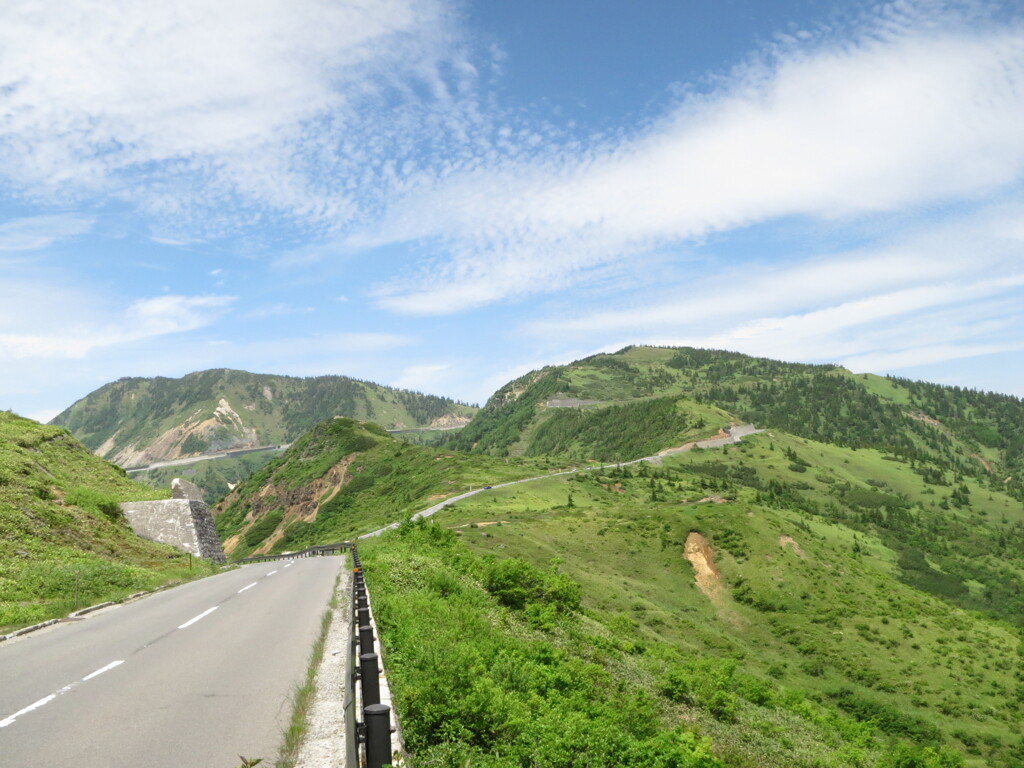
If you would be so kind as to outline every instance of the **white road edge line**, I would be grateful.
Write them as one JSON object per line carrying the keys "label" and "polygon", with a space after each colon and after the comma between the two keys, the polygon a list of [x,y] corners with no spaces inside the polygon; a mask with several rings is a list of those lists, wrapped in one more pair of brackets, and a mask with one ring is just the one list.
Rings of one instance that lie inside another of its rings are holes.
{"label": "white road edge line", "polygon": [[178,626],[178,629],[183,629],[188,627],[215,611],[219,606],[215,606],[208,609],[202,613],[194,617],[183,624]]}
{"label": "white road edge line", "polygon": [[82,682],[87,681],[100,675],[124,663],[124,660],[116,660],[82,678]]}
{"label": "white road edge line", "polygon": [[258,583],[259,582],[254,582],[238,590],[237,594],[239,594],[257,585]]}

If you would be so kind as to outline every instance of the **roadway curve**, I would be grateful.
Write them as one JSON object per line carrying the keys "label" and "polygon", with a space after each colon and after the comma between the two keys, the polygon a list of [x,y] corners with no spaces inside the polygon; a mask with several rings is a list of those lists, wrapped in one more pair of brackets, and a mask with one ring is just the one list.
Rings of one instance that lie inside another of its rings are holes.
{"label": "roadway curve", "polygon": [[[485,491],[580,472],[593,471],[637,464],[643,462],[660,463],[664,456],[689,451],[694,448],[711,449],[740,442],[743,437],[762,431],[749,424],[744,424],[731,427],[725,430],[729,434],[724,437],[717,437],[693,442],[677,448],[668,449],[654,456],[650,456],[623,462],[619,462],[560,471],[484,487],[459,494],[412,515],[410,519],[415,520],[432,516],[444,508],[461,500]],[[361,539],[378,536],[385,532],[399,527],[400,522],[396,522],[357,537]]]}
{"label": "roadway curve", "polygon": [[242,755],[273,764],[291,713],[291,694],[304,678],[310,652],[343,561],[337,556],[254,564],[164,591],[133,603],[105,609],[77,622],[59,624],[1,645],[0,656],[0,764],[8,768],[68,765],[78,768],[182,768],[234,768]]}

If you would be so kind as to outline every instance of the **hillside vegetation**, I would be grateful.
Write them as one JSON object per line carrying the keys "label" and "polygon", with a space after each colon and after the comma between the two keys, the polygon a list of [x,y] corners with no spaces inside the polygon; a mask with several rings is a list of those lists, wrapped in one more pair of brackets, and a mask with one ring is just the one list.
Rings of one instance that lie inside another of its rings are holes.
{"label": "hillside vegetation", "polygon": [[[454,448],[499,456],[543,454],[621,460],[636,458],[684,441],[705,425],[727,425],[730,419],[751,422],[762,428],[778,428],[809,439],[855,448],[874,448],[913,463],[917,472],[943,486],[961,476],[977,477],[984,486],[1024,501],[1024,404],[1016,397],[866,375],[854,375],[838,366],[794,364],[721,351],[686,348],[629,347],[617,353],[597,355],[565,366],[552,366],[528,374],[500,388],[466,428],[448,442]],[[576,409],[550,406],[566,400],[586,403]]]}
{"label": "hillside vegetation", "polygon": [[[777,432],[749,436],[739,446],[667,456],[662,463],[580,473],[481,493],[437,514],[434,527],[415,526],[360,547],[379,614],[400,715],[414,753],[438,765],[561,765],[558,755],[580,753],[584,764],[714,766],[1024,766],[1020,727],[1024,694],[1020,591],[1024,563],[1024,511],[1016,500],[966,479],[971,508],[942,507],[932,487],[910,464],[874,450],[842,448]],[[621,718],[607,709],[610,691]],[[433,653],[435,638],[448,650]]]}
{"label": "hillside vegetation", "polygon": [[213,509],[227,555],[234,560],[255,553],[290,551],[313,544],[344,540],[406,518],[441,499],[486,484],[544,473],[550,465],[547,461],[523,459],[508,461],[409,444],[391,436],[377,424],[336,417],[321,423],[293,443],[286,452],[249,477]]}
{"label": "hillside vegetation", "polygon": [[137,537],[123,520],[118,502],[159,498],[161,493],[127,479],[121,469],[93,456],[63,428],[42,425],[6,412],[0,412],[0,632],[66,614],[77,608],[125,596],[133,592],[211,572],[211,566],[197,559],[193,564],[185,553]]}
{"label": "hillside vegetation", "polygon": [[93,452],[125,467],[145,465],[157,461],[232,449],[289,443],[318,422],[336,415],[377,421],[387,428],[450,426],[465,423],[476,409],[442,397],[391,388],[341,376],[301,378],[219,369],[193,373],[180,378],[126,378],[104,385],[55,417],[52,423],[66,427]]}

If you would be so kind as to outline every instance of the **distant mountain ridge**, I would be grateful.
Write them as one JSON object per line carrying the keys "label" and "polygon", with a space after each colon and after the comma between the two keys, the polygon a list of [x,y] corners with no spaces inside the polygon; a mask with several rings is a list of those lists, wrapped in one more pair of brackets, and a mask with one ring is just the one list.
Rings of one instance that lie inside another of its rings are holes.
{"label": "distant mountain ridge", "polygon": [[789,363],[724,351],[691,348],[629,347],[612,354],[598,354],[566,365],[548,366],[525,375],[499,388],[467,427],[447,441],[451,448],[495,455],[551,455],[582,459],[631,459],[663,449],[705,425],[727,426],[731,419],[755,423],[758,427],[782,429],[805,438],[853,448],[875,448],[914,463],[920,473],[980,476],[993,486],[1024,501],[1024,402],[1013,396],[851,372],[839,366]]}
{"label": "distant mountain ridge", "polygon": [[177,379],[128,377],[102,386],[55,417],[50,423],[66,427],[95,454],[125,467],[224,450],[242,449],[290,442],[324,419],[339,416],[376,421],[387,428],[444,427],[459,426],[468,422],[477,409],[444,397],[392,388],[343,376],[323,376],[303,378],[226,369],[215,369],[192,373]]}

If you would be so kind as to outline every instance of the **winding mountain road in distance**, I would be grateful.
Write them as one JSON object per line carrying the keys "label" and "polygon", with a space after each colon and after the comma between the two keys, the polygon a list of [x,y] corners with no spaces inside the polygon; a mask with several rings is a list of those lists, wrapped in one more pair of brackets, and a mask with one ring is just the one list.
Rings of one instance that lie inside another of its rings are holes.
{"label": "winding mountain road in distance", "polygon": [[[666,456],[690,451],[694,448],[712,449],[740,442],[742,438],[762,431],[750,424],[741,424],[725,429],[726,436],[717,436],[692,442],[682,446],[663,450],[659,454],[626,461],[596,465],[552,472],[537,476],[499,483],[470,490],[448,498],[428,508],[411,515],[410,519],[414,521],[432,516],[444,508],[464,499],[486,491],[575,473],[622,467],[647,462],[658,463]],[[402,521],[397,521],[388,525],[356,537],[362,539],[379,536],[385,532],[399,527]]]}
{"label": "winding mountain road in distance", "polygon": [[235,768],[243,755],[272,765],[290,717],[293,691],[303,682],[312,648],[344,557],[318,557],[250,565],[148,596],[134,603],[108,608],[75,622],[61,624],[0,645],[0,764],[5,768],[37,768],[41,766],[74,766],[78,768]]}

